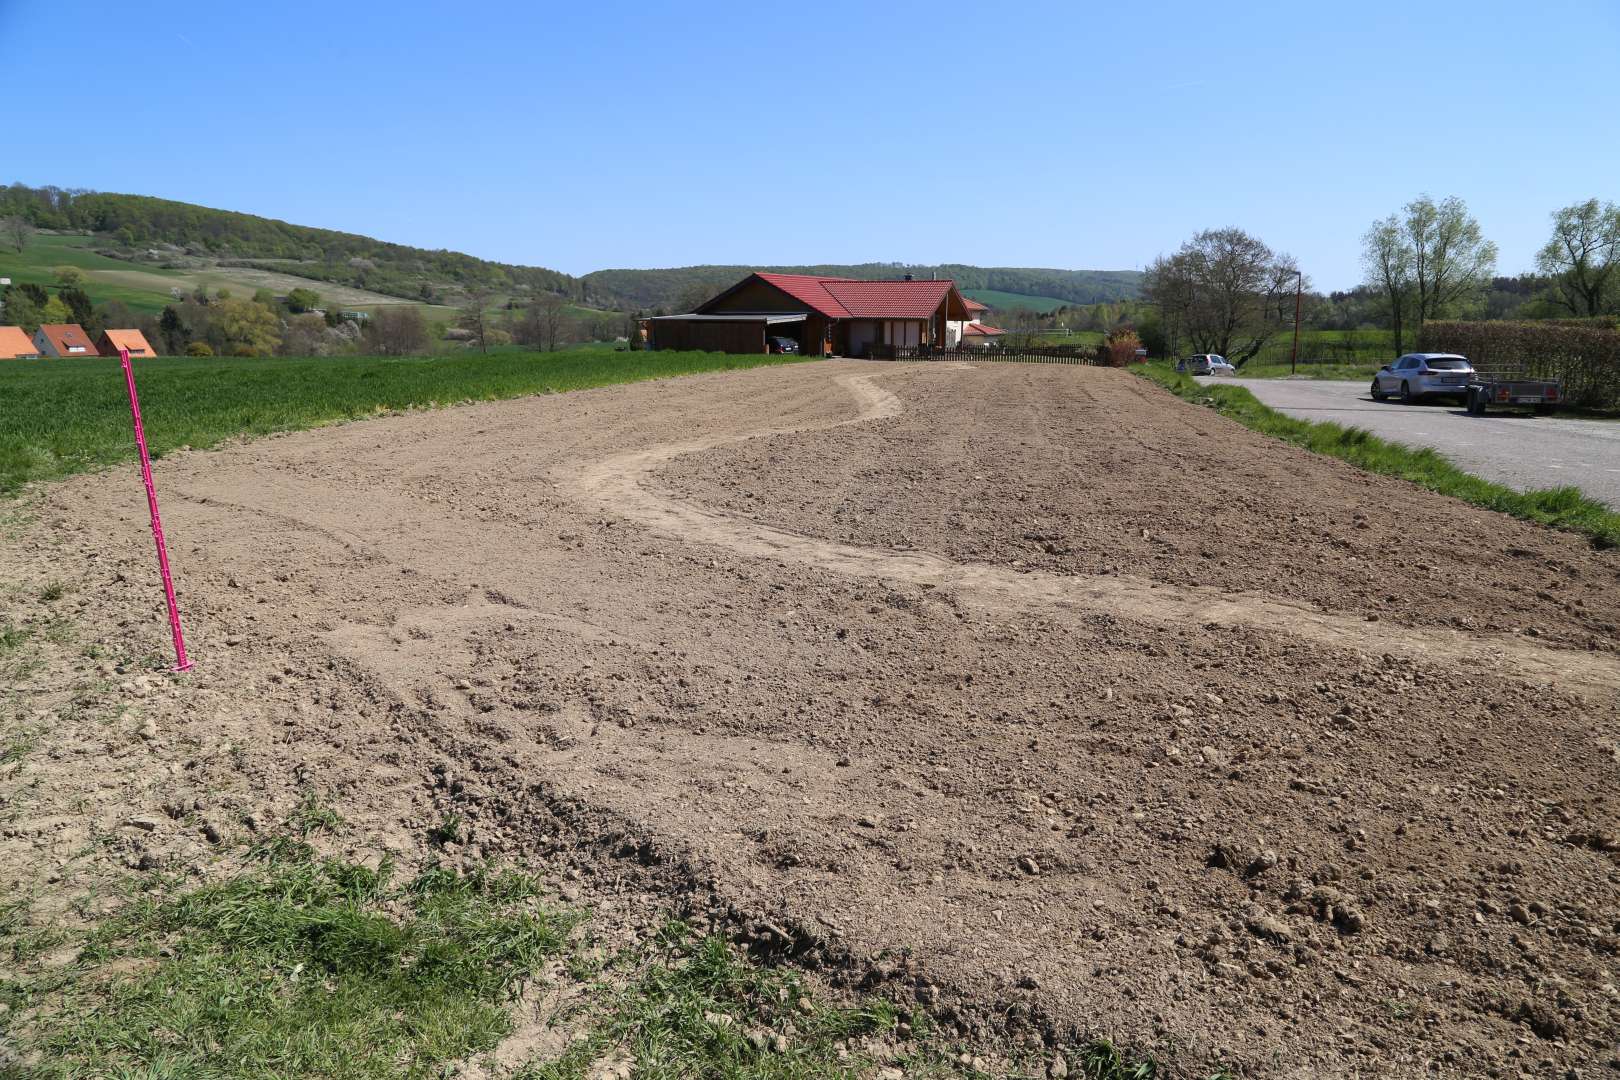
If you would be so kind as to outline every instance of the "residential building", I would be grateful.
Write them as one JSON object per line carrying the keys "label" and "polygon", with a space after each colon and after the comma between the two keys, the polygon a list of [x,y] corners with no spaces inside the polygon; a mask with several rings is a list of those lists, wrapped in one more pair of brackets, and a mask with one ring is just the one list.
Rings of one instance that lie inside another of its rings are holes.
{"label": "residential building", "polygon": [[11,326],[0,326],[0,360],[11,359],[26,359],[39,357],[40,352],[26,332],[19,327]]}
{"label": "residential building", "polygon": [[131,358],[151,358],[157,355],[140,330],[132,329],[109,329],[104,331],[96,338],[96,345],[100,355],[116,358],[120,356],[120,349],[128,349]]}
{"label": "residential building", "polygon": [[45,324],[34,335],[33,342],[39,354],[45,357],[69,357],[96,356],[100,354],[82,327],[77,324]]}
{"label": "residential building", "polygon": [[859,356],[878,355],[894,347],[946,344],[951,321],[968,321],[969,315],[964,299],[952,281],[874,280],[755,272],[690,313],[649,319],[652,348],[754,353],[770,350],[772,338],[787,338],[797,343],[801,354]]}

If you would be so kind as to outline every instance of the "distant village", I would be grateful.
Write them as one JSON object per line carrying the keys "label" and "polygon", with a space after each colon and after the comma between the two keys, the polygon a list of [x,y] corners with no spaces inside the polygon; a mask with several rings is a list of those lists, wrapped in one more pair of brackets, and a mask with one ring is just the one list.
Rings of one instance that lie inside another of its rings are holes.
{"label": "distant village", "polygon": [[92,338],[79,324],[44,324],[31,337],[19,326],[0,326],[0,359],[66,358],[71,357],[119,357],[122,350],[127,350],[131,357],[151,357],[157,354],[139,329],[105,329]]}

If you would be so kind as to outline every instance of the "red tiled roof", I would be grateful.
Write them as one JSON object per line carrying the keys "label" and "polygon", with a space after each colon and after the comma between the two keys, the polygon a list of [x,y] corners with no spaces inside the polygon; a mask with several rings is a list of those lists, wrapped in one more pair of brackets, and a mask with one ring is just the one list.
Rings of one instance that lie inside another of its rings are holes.
{"label": "red tiled roof", "polygon": [[946,281],[834,281],[824,284],[825,289],[855,318],[899,319],[926,319],[934,315],[953,287],[953,282]]}
{"label": "red tiled roof", "polygon": [[1005,330],[987,325],[975,321],[967,324],[963,331],[964,336],[970,334],[982,336],[994,336],[1004,334]]}
{"label": "red tiled roof", "polygon": [[132,329],[109,329],[102,332],[97,344],[103,355],[118,357],[120,349],[128,349],[132,357],[152,357],[156,354],[140,330]]}
{"label": "red tiled roof", "polygon": [[40,354],[29,335],[19,327],[11,326],[0,326],[0,359],[13,359],[21,357],[33,357]]}
{"label": "red tiled roof", "polygon": [[926,319],[932,316],[953,288],[951,280],[928,281],[872,280],[760,272],[757,277],[829,318],[898,319]]}
{"label": "red tiled roof", "polygon": [[757,273],[758,277],[824,315],[833,318],[849,318],[851,313],[826,289],[829,282],[843,282],[853,280],[844,278],[829,278],[806,275],[771,273]]}
{"label": "red tiled roof", "polygon": [[81,326],[74,324],[47,324],[39,327],[57,353],[65,356],[71,354],[75,355],[94,356],[100,355],[95,346]]}
{"label": "red tiled roof", "polygon": [[988,306],[979,302],[972,298],[964,295],[963,299],[965,305],[970,313],[983,312],[989,310]]}

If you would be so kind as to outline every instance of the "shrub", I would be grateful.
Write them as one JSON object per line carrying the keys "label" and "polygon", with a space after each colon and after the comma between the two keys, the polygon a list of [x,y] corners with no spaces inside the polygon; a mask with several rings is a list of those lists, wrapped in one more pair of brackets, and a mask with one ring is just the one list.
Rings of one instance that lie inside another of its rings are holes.
{"label": "shrub", "polygon": [[1620,331],[1604,327],[1602,319],[1531,322],[1485,322],[1435,321],[1424,324],[1420,338],[1422,350],[1466,355],[1481,371],[1511,370],[1533,377],[1557,377],[1563,381],[1566,400],[1572,404],[1594,408],[1620,408]]}
{"label": "shrub", "polygon": [[1137,350],[1143,346],[1134,328],[1126,326],[1110,331],[1106,339],[1105,349],[1108,365],[1115,367],[1126,367],[1135,361]]}
{"label": "shrub", "polygon": [[192,357],[210,357],[214,355],[214,351],[206,342],[200,341],[194,341],[186,346],[185,355]]}

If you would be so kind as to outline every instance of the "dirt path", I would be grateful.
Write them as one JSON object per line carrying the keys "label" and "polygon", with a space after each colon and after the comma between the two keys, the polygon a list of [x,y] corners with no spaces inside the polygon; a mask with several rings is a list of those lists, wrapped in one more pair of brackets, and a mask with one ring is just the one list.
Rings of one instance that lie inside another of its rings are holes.
{"label": "dirt path", "polygon": [[[587,900],[628,909],[680,901],[832,971],[918,1001],[970,1036],[996,1028],[1035,1038],[1107,1034],[1194,1067],[1224,1059],[1260,1075],[1546,1075],[1604,1065],[1620,1029],[1619,717],[1614,694],[1620,567],[1614,555],[1272,443],[1111,370],[817,363],[407,415],[162,461],[157,477],[200,668],[184,685],[137,675],[160,662],[165,638],[137,485],[113,473],[52,487],[0,560],[0,619],[38,631],[6,703],[38,733],[32,750],[1,778],[0,883],[68,901],[117,868],[206,863],[205,824],[229,844],[315,788],[332,799],[362,842],[409,859],[528,858],[571,868]],[[1398,586],[1369,574],[1378,552],[1414,533],[1435,539]],[[436,848],[428,835],[453,814],[461,839]],[[37,583],[56,579],[69,591],[47,602]]]}

